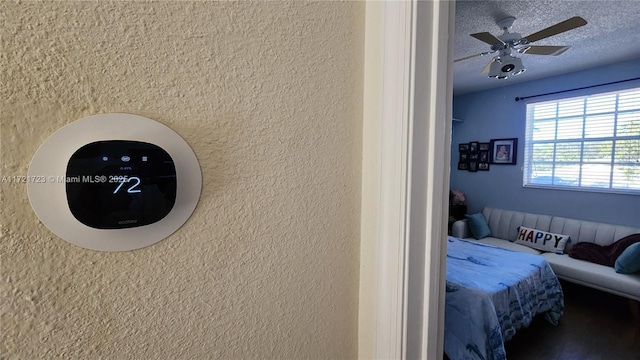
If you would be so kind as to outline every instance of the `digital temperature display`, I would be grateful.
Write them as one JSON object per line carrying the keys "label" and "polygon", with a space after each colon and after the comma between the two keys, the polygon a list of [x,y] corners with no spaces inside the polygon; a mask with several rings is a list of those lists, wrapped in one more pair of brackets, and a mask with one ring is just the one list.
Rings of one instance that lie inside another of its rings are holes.
{"label": "digital temperature display", "polygon": [[115,229],[136,227],[155,223],[168,215],[175,203],[176,195],[176,170],[171,156],[163,149],[147,142],[120,140],[93,142],[82,147],[73,154],[68,162],[65,181],[67,201],[72,214],[80,222],[93,228],[104,229]]}

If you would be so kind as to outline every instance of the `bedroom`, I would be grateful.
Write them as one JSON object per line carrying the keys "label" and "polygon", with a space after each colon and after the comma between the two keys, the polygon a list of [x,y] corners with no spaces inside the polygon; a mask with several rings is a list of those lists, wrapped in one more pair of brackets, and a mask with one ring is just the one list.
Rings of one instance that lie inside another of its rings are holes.
{"label": "bedroom", "polygon": [[[530,213],[545,214],[612,224],[637,227],[640,222],[640,201],[637,194],[621,192],[616,193],[577,191],[523,187],[523,179],[526,119],[526,101],[516,101],[515,97],[526,97],[582,88],[581,90],[534,98],[529,101],[546,100],[607,92],[640,87],[640,51],[625,45],[632,38],[636,43],[640,37],[638,17],[628,18],[631,13],[637,13],[640,5],[636,2],[608,2],[606,8],[594,2],[554,2],[537,3],[531,2],[474,2],[462,1],[457,3],[454,58],[458,59],[489,50],[490,46],[468,35],[487,31],[497,36],[502,33],[495,23],[509,15],[516,18],[510,31],[527,35],[574,16],[580,16],[589,21],[587,25],[540,41],[535,45],[569,45],[570,49],[558,56],[519,55],[527,72],[505,80],[489,79],[481,71],[494,55],[477,57],[455,63],[451,160],[451,188],[464,193],[466,209],[469,214],[479,213],[486,206]],[[470,171],[464,166],[459,170],[460,144],[489,143],[493,139],[510,139],[517,138],[515,164],[490,163],[487,171]],[[585,295],[584,289],[562,283],[576,294]],[[601,354],[591,352],[590,356],[604,356],[604,346]],[[540,339],[541,335],[534,332],[526,334]],[[588,296],[600,296],[598,292],[587,292]],[[569,297],[567,303],[578,307]],[[602,307],[607,301],[597,303]],[[610,51],[613,47],[621,51]]]}

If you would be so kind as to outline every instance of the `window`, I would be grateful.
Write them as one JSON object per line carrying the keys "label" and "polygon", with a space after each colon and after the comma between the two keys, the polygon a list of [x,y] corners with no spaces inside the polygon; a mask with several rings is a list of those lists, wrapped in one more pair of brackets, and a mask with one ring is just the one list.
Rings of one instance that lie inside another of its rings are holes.
{"label": "window", "polygon": [[527,104],[525,144],[525,163],[523,184],[527,187],[541,187],[558,189],[632,193],[640,194],[640,87],[635,89]]}

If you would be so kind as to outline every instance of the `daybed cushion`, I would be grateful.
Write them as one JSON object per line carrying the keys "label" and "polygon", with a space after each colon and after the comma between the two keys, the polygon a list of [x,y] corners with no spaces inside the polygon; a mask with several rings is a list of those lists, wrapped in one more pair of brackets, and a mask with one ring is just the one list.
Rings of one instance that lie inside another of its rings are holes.
{"label": "daybed cushion", "polygon": [[615,272],[623,274],[629,274],[634,273],[640,271],[640,243],[636,243],[629,246],[618,258],[615,263]]}
{"label": "daybed cushion", "polygon": [[498,247],[505,249],[522,252],[538,255],[542,253],[541,251],[529,247],[505,240],[492,237],[487,237],[477,241],[481,243]]}
{"label": "daybed cushion", "polygon": [[556,274],[559,278],[605,291],[640,301],[640,274],[622,274],[616,273],[614,268],[596,264],[581,260],[571,258],[567,254],[543,253],[542,256],[546,258]]}

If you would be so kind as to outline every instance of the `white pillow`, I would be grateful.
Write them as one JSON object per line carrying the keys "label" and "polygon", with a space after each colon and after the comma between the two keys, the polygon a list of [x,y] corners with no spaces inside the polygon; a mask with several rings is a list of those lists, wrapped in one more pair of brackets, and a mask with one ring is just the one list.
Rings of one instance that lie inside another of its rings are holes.
{"label": "white pillow", "polygon": [[565,245],[569,240],[571,236],[566,235],[551,233],[522,226],[518,227],[518,236],[515,243],[524,245],[536,249],[547,252],[553,252],[561,254],[564,252]]}

